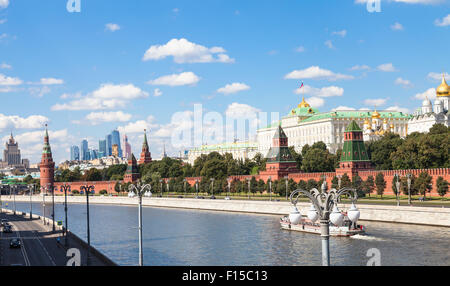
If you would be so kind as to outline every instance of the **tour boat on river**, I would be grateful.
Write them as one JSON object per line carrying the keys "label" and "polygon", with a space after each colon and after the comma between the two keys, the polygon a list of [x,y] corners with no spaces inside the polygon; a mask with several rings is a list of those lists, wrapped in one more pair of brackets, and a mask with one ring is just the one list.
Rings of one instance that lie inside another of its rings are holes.
{"label": "tour boat on river", "polygon": [[[303,232],[317,234],[321,235],[320,223],[316,222],[318,219],[318,215],[313,205],[308,213],[308,218],[303,218],[301,214],[295,206],[294,209],[289,215],[280,219],[281,228],[287,230]],[[338,214],[337,224],[333,224],[330,220],[329,233],[330,236],[343,237],[349,237],[358,234],[365,234],[365,227],[356,223],[359,218],[359,212],[353,204],[348,213],[340,213],[340,217]],[[337,208],[332,212],[338,212]]]}

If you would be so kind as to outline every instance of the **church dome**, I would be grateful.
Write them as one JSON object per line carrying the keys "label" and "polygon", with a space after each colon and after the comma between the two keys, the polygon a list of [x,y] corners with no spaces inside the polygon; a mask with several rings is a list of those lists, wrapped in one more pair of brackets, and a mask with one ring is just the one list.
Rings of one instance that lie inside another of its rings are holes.
{"label": "church dome", "polygon": [[431,102],[428,98],[428,97],[422,102],[422,106],[425,107],[427,107],[432,106]]}
{"label": "church dome", "polygon": [[381,114],[375,110],[372,114],[372,118],[375,119],[377,119],[381,117]]}
{"label": "church dome", "polygon": [[438,97],[450,96],[450,86],[446,83],[445,78],[445,74],[443,74],[442,78],[442,82],[438,88],[437,87],[436,93]]}
{"label": "church dome", "polygon": [[298,108],[308,107],[307,108],[311,107],[305,100],[304,96],[302,100],[302,101],[298,106]]}

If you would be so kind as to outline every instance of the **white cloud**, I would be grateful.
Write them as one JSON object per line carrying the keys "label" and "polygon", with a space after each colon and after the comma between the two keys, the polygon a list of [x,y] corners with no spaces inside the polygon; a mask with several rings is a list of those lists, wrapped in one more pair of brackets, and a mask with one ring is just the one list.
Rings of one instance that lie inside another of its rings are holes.
{"label": "white cloud", "polygon": [[105,30],[109,31],[114,32],[121,29],[121,27],[117,24],[111,23],[109,23],[105,25]]}
{"label": "white cloud", "polygon": [[411,82],[408,80],[404,79],[400,77],[395,80],[395,84],[400,85],[401,85],[406,88],[408,87],[412,87],[413,86]]}
{"label": "white cloud", "polygon": [[382,106],[386,104],[387,100],[388,99],[379,98],[381,99],[366,99],[364,102],[365,105],[372,106]]}
{"label": "white cloud", "polygon": [[156,97],[159,97],[163,95],[163,92],[158,88],[157,87],[154,91],[153,95]]}
{"label": "white cloud", "polygon": [[125,134],[139,134],[143,133],[145,129],[150,132],[150,131],[159,127],[159,125],[155,123],[155,119],[153,116],[149,116],[146,120],[139,120],[135,122],[131,122],[124,126],[120,126],[118,129],[120,133]]}
{"label": "white cloud", "polygon": [[399,31],[404,30],[404,29],[403,25],[397,22],[395,23],[392,25],[391,24],[391,29],[395,31]]}
{"label": "white cloud", "polygon": [[351,71],[362,70],[368,70],[371,68],[367,65],[356,65],[350,68]]}
{"label": "white cloud", "polygon": [[347,31],[346,30],[342,30],[340,31],[336,31],[332,32],[333,35],[337,35],[343,37],[345,37],[347,35]]}
{"label": "white cloud", "polygon": [[323,98],[317,97],[311,97],[305,100],[313,107],[318,108],[324,105],[325,104],[325,100]]}
{"label": "white cloud", "polygon": [[256,114],[262,111],[260,109],[250,106],[250,105],[234,102],[228,106],[225,112],[227,116],[231,117],[232,118],[245,118],[249,116],[251,114]]}
{"label": "white cloud", "polygon": [[405,114],[408,114],[409,113],[409,109],[402,107],[397,106],[393,106],[388,108],[385,110],[390,111],[394,111],[401,112]]}
{"label": "white cloud", "polygon": [[[439,73],[431,72],[426,76],[429,78],[437,81],[441,81],[442,79],[442,73]],[[450,78],[450,74],[446,73],[444,74],[445,78]]]}
{"label": "white cloud", "polygon": [[423,100],[427,98],[431,100],[432,99],[436,98],[436,89],[434,88],[429,88],[429,89],[422,93],[419,93],[415,95],[415,98],[418,99]]}
{"label": "white cloud", "polygon": [[334,111],[345,111],[352,110],[356,110],[355,108],[344,106],[339,106],[331,110]]}
{"label": "white cloud", "polygon": [[118,112],[93,112],[89,114],[86,116],[86,120],[92,125],[96,125],[107,122],[128,122],[132,117],[132,115],[121,111],[116,111]]}
{"label": "white cloud", "polygon": [[354,77],[350,75],[335,73],[329,70],[323,69],[317,66],[311,66],[311,67],[301,70],[295,70],[285,76],[285,79],[319,79],[317,80],[323,79],[331,81],[341,80],[354,79]]}
{"label": "white cloud", "polygon": [[43,85],[59,85],[64,84],[64,80],[60,79],[52,78],[41,78],[40,83]]}
{"label": "white cloud", "polygon": [[251,87],[243,83],[231,83],[233,84],[228,84],[224,87],[218,89],[217,92],[220,93],[225,94],[225,95],[237,93],[241,91],[249,90],[250,88]]}
{"label": "white cloud", "polygon": [[441,27],[445,26],[449,26],[450,24],[450,14],[448,14],[448,15],[441,19],[436,19],[435,21],[435,25],[437,26],[441,26]]}
{"label": "white cloud", "polygon": [[155,85],[179,86],[189,85],[193,85],[197,84],[200,80],[200,78],[192,72],[184,72],[182,73],[163,76],[153,80],[149,80],[148,84]]}
{"label": "white cloud", "polygon": [[5,33],[1,33],[3,34],[0,34],[0,40],[7,38],[9,36]]}
{"label": "white cloud", "polygon": [[6,23],[7,21],[7,19],[0,19],[0,25]]}
{"label": "white cloud", "polygon": [[326,42],[325,40],[325,44],[324,42],[325,46],[326,46],[330,49],[334,49],[334,48],[333,44],[331,40],[327,40]]}
{"label": "white cloud", "polygon": [[395,72],[396,70],[392,63],[385,63],[387,64],[382,64],[377,67],[378,70],[384,72]]}
{"label": "white cloud", "polygon": [[0,86],[15,86],[20,85],[24,82],[18,78],[8,77],[2,74],[0,74]]}
{"label": "white cloud", "polygon": [[23,118],[19,116],[13,115],[14,116],[9,116],[2,114],[0,114],[0,130],[5,131],[3,130],[14,129],[33,129],[42,128],[49,120],[47,117],[39,115],[33,115],[26,118]]}
{"label": "white cloud", "polygon": [[307,50],[302,46],[300,46],[296,48],[295,51],[299,53],[305,52]]}
{"label": "white cloud", "polygon": [[0,9],[4,9],[8,7],[9,5],[9,0],[0,0]]}
{"label": "white cloud", "polygon": [[144,61],[155,60],[161,60],[167,57],[173,57],[175,63],[209,63],[214,62],[229,63],[233,63],[235,59],[232,59],[227,55],[225,50],[221,47],[215,47],[209,48],[191,42],[183,38],[181,39],[173,39],[164,45],[155,45],[150,47],[145,53],[143,59]]}
{"label": "white cloud", "polygon": [[299,88],[295,90],[296,95],[297,94],[307,94],[313,96],[323,97],[327,97],[342,96],[344,93],[344,89],[340,87],[335,86],[331,86],[320,88],[315,88],[308,85],[306,85],[302,87],[304,88]]}
{"label": "white cloud", "polygon": [[[128,102],[134,99],[143,98],[147,97],[150,95],[132,84],[123,85],[103,84],[100,88],[89,94],[76,100],[74,100],[68,103],[54,105],[51,109],[54,111],[69,110],[98,110],[122,108],[126,106]],[[69,97],[69,95],[65,95],[64,97]]]}
{"label": "white cloud", "polygon": [[12,69],[12,66],[8,64],[4,63],[2,63],[1,65],[0,63],[0,68],[3,69]]}
{"label": "white cloud", "polygon": [[49,87],[45,86],[41,87],[32,87],[28,88],[29,92],[34,95],[37,95],[38,97],[42,97],[46,94],[50,93],[51,89]]}

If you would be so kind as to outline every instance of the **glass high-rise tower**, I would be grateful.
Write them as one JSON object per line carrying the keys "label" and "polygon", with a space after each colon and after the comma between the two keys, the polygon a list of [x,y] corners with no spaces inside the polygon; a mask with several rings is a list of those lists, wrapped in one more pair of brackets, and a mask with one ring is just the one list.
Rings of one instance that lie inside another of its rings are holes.
{"label": "glass high-rise tower", "polygon": [[79,161],[80,159],[80,150],[78,146],[72,146],[70,150],[71,150],[71,161]]}
{"label": "glass high-rise tower", "polygon": [[81,143],[80,154],[80,160],[89,160],[90,158],[89,150],[88,146],[88,142],[87,140],[83,140]]}
{"label": "glass high-rise tower", "polygon": [[112,138],[112,144],[111,146],[117,145],[118,147],[118,157],[122,158],[123,156],[123,154],[121,146],[120,134],[118,130],[113,130],[111,134]]}

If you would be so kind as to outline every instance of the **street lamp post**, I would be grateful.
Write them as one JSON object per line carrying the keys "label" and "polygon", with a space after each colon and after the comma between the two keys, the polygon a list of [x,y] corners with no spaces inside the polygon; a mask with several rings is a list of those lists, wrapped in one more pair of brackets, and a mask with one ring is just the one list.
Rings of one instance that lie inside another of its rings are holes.
{"label": "street lamp post", "polygon": [[87,266],[89,266],[90,246],[90,231],[89,212],[89,194],[92,190],[93,192],[95,188],[94,186],[81,186],[80,189],[81,190],[86,194],[86,198],[87,216],[87,241],[88,245],[87,252]]}
{"label": "street lamp post", "polygon": [[286,190],[286,202],[288,199],[288,191],[289,193],[288,188],[288,176],[285,176]]}
{"label": "street lamp post", "polygon": [[46,221],[45,206],[45,195],[46,197],[45,187],[41,186],[41,191],[43,199],[43,221],[44,225],[46,225]]}
{"label": "street lamp post", "polygon": [[160,179],[160,185],[161,195],[161,199],[163,196],[163,181],[164,180]]}
{"label": "street lamp post", "polygon": [[412,176],[411,174],[407,174],[407,178],[408,192],[408,205],[412,206],[411,205],[411,180],[412,182],[411,178]]}
{"label": "street lamp post", "polygon": [[30,199],[30,220],[33,220],[32,207],[32,201],[33,193],[35,186],[36,185],[33,184],[29,185]]}
{"label": "street lamp post", "polygon": [[199,181],[197,179],[195,183],[196,191],[196,197],[198,200],[199,196],[199,189],[198,185]]}
{"label": "street lamp post", "polygon": [[272,201],[272,184],[271,177],[270,175],[268,179],[269,181],[269,189],[270,201]]}
{"label": "street lamp post", "polygon": [[249,179],[247,179],[248,183],[248,191],[247,189],[248,200],[250,200],[251,185],[251,180]]}
{"label": "street lamp post", "polygon": [[342,175],[337,175],[338,181],[338,189],[341,189],[341,183]]}
{"label": "street lamp post", "polygon": [[54,186],[53,188],[49,182],[48,187],[49,185],[48,189],[51,189],[52,197],[52,232],[55,232],[55,210],[54,193]]}
{"label": "street lamp post", "polygon": [[214,180],[216,179],[212,178],[210,179],[211,181],[211,187],[212,197],[211,198],[215,197],[214,196]]}
{"label": "street lamp post", "polygon": [[13,193],[14,203],[14,215],[16,215],[16,201],[15,197],[16,197],[17,186],[15,185],[13,185],[14,189]]}
{"label": "street lamp post", "polygon": [[354,223],[359,219],[359,210],[356,209],[355,203],[357,199],[357,192],[355,189],[345,188],[339,190],[333,189],[328,192],[327,191],[326,181],[322,185],[322,192],[314,188],[310,192],[299,189],[293,192],[290,197],[292,204],[296,207],[300,195],[304,195],[309,198],[312,204],[310,211],[308,213],[308,218],[314,222],[320,219],[320,224],[322,244],[322,266],[330,266],[329,245],[329,226],[330,220],[333,224],[338,226],[342,224],[344,217],[337,207],[337,200],[343,195],[348,195],[352,201],[352,207],[348,212],[349,219]]}
{"label": "street lamp post", "polygon": [[143,196],[147,197],[151,197],[152,196],[151,189],[151,185],[147,184],[146,185],[142,185],[140,180],[139,180],[136,185],[132,184],[129,187],[130,197],[135,197],[137,194],[139,202],[138,211],[139,234],[139,266],[143,266],[143,241],[142,236],[143,238],[142,231],[142,198]]}
{"label": "street lamp post", "polygon": [[397,206],[400,206],[399,196],[400,190],[400,176],[397,174],[394,175],[394,176],[396,179],[396,192]]}
{"label": "street lamp post", "polygon": [[61,191],[64,191],[65,201],[64,205],[65,217],[65,225],[64,232],[65,242],[65,246],[69,245],[68,244],[67,238],[68,222],[68,216],[67,199],[67,191],[71,192],[71,186],[66,184],[67,185],[61,185]]}
{"label": "street lamp post", "polygon": [[4,189],[4,185],[1,185],[0,188],[0,214],[2,214],[2,210],[3,206],[2,201],[2,194]]}
{"label": "street lamp post", "polygon": [[231,180],[227,180],[227,198],[229,198],[230,191],[231,185]]}
{"label": "street lamp post", "polygon": [[187,195],[186,189],[186,185],[187,181],[185,177],[183,180],[184,186],[183,185],[184,189],[184,197],[188,196]]}

